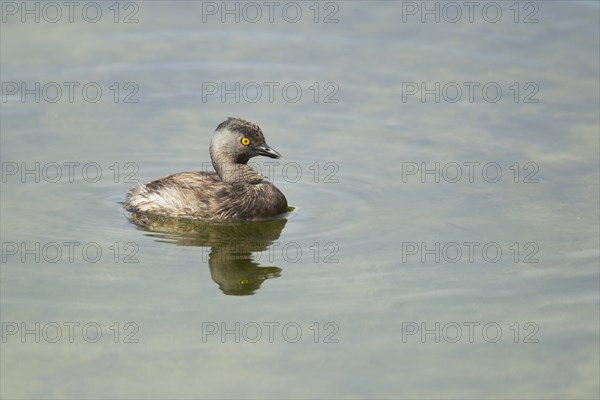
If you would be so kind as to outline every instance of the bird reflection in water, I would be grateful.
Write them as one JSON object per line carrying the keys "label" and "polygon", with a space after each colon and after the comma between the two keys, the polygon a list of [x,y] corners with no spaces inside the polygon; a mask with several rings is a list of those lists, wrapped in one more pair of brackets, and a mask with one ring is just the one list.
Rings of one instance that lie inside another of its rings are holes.
{"label": "bird reflection in water", "polygon": [[212,280],[217,284],[224,294],[240,296],[254,294],[266,279],[280,277],[282,269],[275,266],[262,266],[257,262],[261,257],[252,254],[267,251],[270,245],[278,239],[288,220],[283,218],[261,221],[256,221],[240,223],[215,223],[193,220],[184,220],[152,215],[134,213],[130,216],[129,220],[158,240],[184,246],[196,246],[210,248],[208,260]]}

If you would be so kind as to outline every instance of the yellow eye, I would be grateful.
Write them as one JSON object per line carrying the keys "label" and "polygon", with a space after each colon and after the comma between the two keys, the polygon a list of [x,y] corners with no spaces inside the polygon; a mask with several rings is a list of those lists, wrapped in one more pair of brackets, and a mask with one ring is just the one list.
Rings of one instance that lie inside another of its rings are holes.
{"label": "yellow eye", "polygon": [[250,139],[246,137],[243,137],[241,140],[242,145],[247,146],[250,144]]}
{"label": "yellow eye", "polygon": [[250,281],[246,279],[242,279],[241,281],[240,279],[240,284],[248,284],[249,282]]}

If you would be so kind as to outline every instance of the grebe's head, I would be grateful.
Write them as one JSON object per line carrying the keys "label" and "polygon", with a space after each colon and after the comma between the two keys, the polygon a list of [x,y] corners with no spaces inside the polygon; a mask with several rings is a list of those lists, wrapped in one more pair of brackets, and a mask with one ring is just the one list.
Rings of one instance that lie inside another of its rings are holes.
{"label": "grebe's head", "polygon": [[213,164],[227,163],[242,164],[246,164],[250,158],[261,155],[272,158],[280,158],[281,154],[276,151],[266,144],[264,136],[260,127],[250,122],[240,119],[230,117],[218,126],[211,141],[210,152]]}

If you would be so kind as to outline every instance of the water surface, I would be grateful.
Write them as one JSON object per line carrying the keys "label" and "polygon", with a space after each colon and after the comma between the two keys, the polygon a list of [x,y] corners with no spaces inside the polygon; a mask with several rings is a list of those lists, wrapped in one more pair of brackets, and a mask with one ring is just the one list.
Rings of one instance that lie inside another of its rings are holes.
{"label": "water surface", "polygon": [[[440,23],[409,8],[423,3],[341,1],[320,4],[316,23],[313,3],[301,3],[302,17],[274,12],[271,24],[266,7],[259,21],[239,2],[240,20],[221,21],[220,3],[145,1],[119,4],[118,24],[111,3],[101,3],[102,16],[97,23],[86,22],[77,9],[71,24],[65,7],[60,22],[25,20],[9,11],[1,27],[3,93],[1,128],[2,183],[1,346],[1,395],[6,398],[595,398],[599,396],[599,159],[599,8],[596,2],[519,2],[517,18],[513,3],[499,3],[503,15],[497,22],[477,8],[470,23],[466,6],[458,23],[447,22],[455,14],[440,14]],[[259,123],[270,145],[284,155],[283,160],[256,159],[252,162],[284,192],[294,210],[280,219],[256,223],[216,225],[137,219],[121,208],[128,188],[174,172],[209,169],[208,145],[214,128],[229,115]],[[33,88],[40,82],[39,99],[16,92],[6,82]],[[72,103],[68,96],[68,82],[76,82]],[[98,85],[103,91],[97,102],[93,91]],[[56,100],[54,82],[64,90]]]}

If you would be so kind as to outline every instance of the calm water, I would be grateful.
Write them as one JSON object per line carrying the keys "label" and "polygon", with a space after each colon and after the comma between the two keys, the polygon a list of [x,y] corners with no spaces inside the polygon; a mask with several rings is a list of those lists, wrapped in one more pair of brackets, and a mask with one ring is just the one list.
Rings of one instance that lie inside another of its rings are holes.
{"label": "calm water", "polygon": [[[22,23],[21,2],[2,2],[2,86],[1,153],[2,159],[1,396],[8,398],[599,398],[599,6],[597,2],[483,3],[470,15],[466,4],[426,3],[440,14],[425,14],[422,2],[342,2],[288,4],[228,3],[229,15],[220,2],[80,3],[70,18],[68,6],[33,2]],[[209,169],[208,145],[215,126],[230,115],[259,123],[270,145],[286,157],[281,160],[255,159],[253,163],[285,193],[294,210],[281,219],[248,224],[211,224],[138,219],[121,209],[126,191],[135,184],[180,171]]]}

